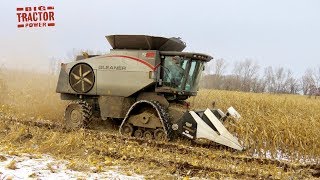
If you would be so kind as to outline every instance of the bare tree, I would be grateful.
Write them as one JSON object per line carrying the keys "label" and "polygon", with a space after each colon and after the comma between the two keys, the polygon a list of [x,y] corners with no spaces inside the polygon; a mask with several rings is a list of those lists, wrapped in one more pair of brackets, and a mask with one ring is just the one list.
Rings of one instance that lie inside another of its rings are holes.
{"label": "bare tree", "polygon": [[218,59],[214,61],[214,65],[213,74],[217,75],[218,77],[222,77],[220,76],[224,75],[227,65],[226,61],[223,59]]}
{"label": "bare tree", "polygon": [[309,91],[309,98],[312,98],[310,97],[315,96],[315,100],[317,96],[320,96],[320,87],[317,87],[313,85],[311,85]]}
{"label": "bare tree", "polygon": [[214,61],[213,72],[214,77],[213,79],[214,83],[214,87],[217,89],[222,89],[223,81],[222,83],[223,77],[223,76],[225,72],[227,65],[225,60],[223,59],[218,59]]}
{"label": "bare tree", "polygon": [[314,75],[314,71],[313,70],[309,68],[310,69],[307,69],[301,79],[302,89],[304,95],[310,94],[309,93],[310,89],[312,86],[316,86],[316,79]]}
{"label": "bare tree", "polygon": [[244,91],[252,91],[252,89],[251,85],[253,82],[254,81],[258,79],[259,71],[259,65],[255,62],[253,60],[247,59],[246,60],[238,62],[235,63],[234,66],[233,72],[236,78],[236,80],[240,82],[240,87],[238,87],[239,90]]}
{"label": "bare tree", "polygon": [[269,92],[275,93],[276,91],[275,79],[274,74],[273,67],[269,66],[265,68],[264,71],[264,80],[266,84],[266,91]]}
{"label": "bare tree", "polygon": [[320,66],[318,66],[318,67],[314,69],[314,73],[315,83],[317,87],[320,87]]}
{"label": "bare tree", "polygon": [[259,93],[265,92],[266,90],[267,85],[266,81],[262,78],[258,78],[258,77],[254,79],[251,84],[252,90],[252,92]]}
{"label": "bare tree", "polygon": [[285,92],[286,74],[285,69],[282,67],[280,67],[275,69],[275,83],[276,93],[283,93]]}
{"label": "bare tree", "polygon": [[301,86],[299,80],[295,78],[292,77],[288,79],[288,84],[289,92],[287,93],[294,94],[298,94],[301,89]]}
{"label": "bare tree", "polygon": [[286,69],[282,67],[274,68],[270,66],[264,69],[264,77],[266,84],[266,88],[267,92],[276,93],[298,93],[300,85],[299,86],[299,82],[295,77],[294,79],[293,73],[290,69]]}
{"label": "bare tree", "polygon": [[216,89],[222,89],[222,81],[227,65],[226,61],[223,59],[218,59],[210,62],[206,67],[206,78],[205,76],[206,81],[204,81],[204,86]]}

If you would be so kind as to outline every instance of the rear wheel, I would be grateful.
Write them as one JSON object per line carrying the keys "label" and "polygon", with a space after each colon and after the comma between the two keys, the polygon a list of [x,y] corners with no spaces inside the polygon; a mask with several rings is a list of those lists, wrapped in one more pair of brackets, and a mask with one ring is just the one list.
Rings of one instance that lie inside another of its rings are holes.
{"label": "rear wheel", "polygon": [[73,101],[66,107],[65,114],[65,126],[67,130],[75,130],[80,128],[84,128],[88,125],[92,118],[92,109],[90,105],[87,102],[83,101]]}

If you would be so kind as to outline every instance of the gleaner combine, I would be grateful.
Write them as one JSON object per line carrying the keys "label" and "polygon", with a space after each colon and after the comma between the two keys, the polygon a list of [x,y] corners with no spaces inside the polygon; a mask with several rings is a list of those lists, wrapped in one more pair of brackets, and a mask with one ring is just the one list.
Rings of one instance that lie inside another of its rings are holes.
{"label": "gleaner combine", "polygon": [[196,96],[198,89],[201,74],[204,68],[204,64],[213,58],[209,55],[198,53],[182,52],[187,45],[178,38],[168,38],[140,35],[111,35],[106,37],[113,49],[106,55],[89,55],[85,53],[77,57],[76,61],[62,65],[57,86],[56,92],[61,93],[61,100],[73,100],[65,109],[65,126],[69,129],[74,129],[85,127],[91,120],[93,116],[97,116],[103,120],[114,119],[122,121],[119,130],[122,135],[157,140],[170,140],[180,135],[193,139],[206,139],[239,150],[244,150],[236,138],[222,125],[228,116],[241,117],[232,106],[224,113],[219,109],[207,109],[203,111],[193,111],[189,109],[185,100],[192,96]]}

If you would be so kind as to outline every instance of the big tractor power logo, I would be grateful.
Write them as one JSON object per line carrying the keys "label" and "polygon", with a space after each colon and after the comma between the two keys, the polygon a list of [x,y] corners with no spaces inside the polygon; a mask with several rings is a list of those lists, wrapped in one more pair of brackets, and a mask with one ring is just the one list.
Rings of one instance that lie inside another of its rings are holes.
{"label": "big tractor power logo", "polygon": [[55,26],[54,7],[55,6],[35,6],[33,7],[18,7],[17,10],[17,17],[18,23],[17,27],[20,28],[33,28],[46,27],[50,27]]}

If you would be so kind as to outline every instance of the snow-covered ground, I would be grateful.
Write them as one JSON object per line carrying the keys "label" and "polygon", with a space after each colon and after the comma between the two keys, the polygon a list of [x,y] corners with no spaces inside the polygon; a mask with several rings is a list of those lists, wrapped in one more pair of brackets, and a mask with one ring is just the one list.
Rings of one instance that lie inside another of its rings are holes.
{"label": "snow-covered ground", "polygon": [[143,176],[135,175],[130,176],[122,174],[115,169],[117,168],[113,168],[113,170],[108,170],[104,172],[95,173],[91,172],[83,172],[71,170],[67,168],[68,161],[57,160],[47,155],[43,155],[40,157],[28,154],[24,154],[17,156],[13,155],[1,154],[0,152],[0,180],[13,179],[75,179],[129,179],[127,180],[136,179],[144,179]]}
{"label": "snow-covered ground", "polygon": [[[288,162],[295,160],[302,164],[315,164],[319,163],[319,158],[318,160],[313,158],[302,158],[290,159],[290,156],[285,153],[284,154],[281,150],[277,150],[277,151],[276,155],[272,156],[270,151],[268,150],[266,151],[262,149],[260,149],[260,153],[265,154],[265,158],[269,159],[273,159],[281,161]],[[253,155],[252,156],[256,158],[262,157],[260,155],[259,157],[258,151],[256,148],[255,151]]]}

